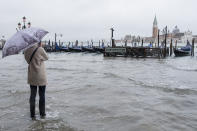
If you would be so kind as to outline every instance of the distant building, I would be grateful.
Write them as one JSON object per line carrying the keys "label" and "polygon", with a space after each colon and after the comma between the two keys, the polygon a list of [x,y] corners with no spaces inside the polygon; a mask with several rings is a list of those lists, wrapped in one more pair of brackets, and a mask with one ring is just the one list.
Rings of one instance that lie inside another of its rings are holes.
{"label": "distant building", "polygon": [[[170,43],[171,39],[173,39],[173,41],[177,41],[179,43],[187,43],[187,39],[191,44],[193,38],[195,38],[195,42],[197,42],[197,35],[192,35],[192,31],[189,30],[184,32],[180,31],[180,30],[177,25],[176,25],[171,32],[169,29],[167,31],[166,28],[162,29],[160,29],[159,41],[160,43],[164,41],[166,33],[167,35],[167,43]],[[123,39],[122,41],[127,41],[129,44],[129,42],[134,43],[141,41],[143,38],[143,42],[146,43],[156,43],[154,44],[158,43],[158,30],[159,32],[157,17],[155,16],[154,18],[152,31],[152,35],[151,37],[147,37],[141,38],[138,36],[126,35]]]}
{"label": "distant building", "polygon": [[172,32],[173,34],[177,34],[180,33],[180,28],[179,30],[178,26],[175,26],[175,27]]}
{"label": "distant building", "polygon": [[183,43],[187,43],[187,39],[190,43],[192,43],[193,35],[192,36],[192,31],[188,30],[189,31],[184,32],[184,37],[182,37],[182,41]]}
{"label": "distant building", "polygon": [[153,25],[152,37],[155,38],[158,36],[158,24],[156,16],[155,16],[154,20]]}
{"label": "distant building", "polygon": [[139,41],[139,36],[126,35],[124,38],[125,39],[120,40],[123,42],[128,41],[126,42],[131,43]]}
{"label": "distant building", "polygon": [[193,35],[194,40],[195,38],[195,43],[197,43],[197,35]]}
{"label": "distant building", "polygon": [[128,40],[127,41],[132,39],[132,36],[130,35],[126,35],[124,38],[124,40]]}

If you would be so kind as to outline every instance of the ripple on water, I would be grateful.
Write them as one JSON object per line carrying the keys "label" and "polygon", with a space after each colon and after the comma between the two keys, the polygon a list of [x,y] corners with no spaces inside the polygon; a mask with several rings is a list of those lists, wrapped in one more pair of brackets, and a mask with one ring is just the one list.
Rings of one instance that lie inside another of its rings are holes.
{"label": "ripple on water", "polygon": [[186,86],[182,86],[182,85],[177,87],[173,87],[173,86],[160,83],[149,83],[138,80],[136,80],[132,78],[127,78],[131,81],[135,83],[135,85],[138,85],[143,88],[147,88],[161,90],[165,92],[178,94],[181,95],[187,95],[192,94],[197,95],[197,90],[190,88]]}
{"label": "ripple on water", "polygon": [[[50,60],[46,62],[48,82],[46,94],[46,110],[47,116],[46,120],[31,121],[29,117],[29,86],[26,88],[27,65],[22,55],[17,55],[0,60],[0,130],[51,130],[74,131],[78,129],[83,129],[89,131],[112,131],[116,130],[123,131],[139,130],[146,131],[171,131],[188,130],[195,131],[197,127],[196,123],[197,119],[196,107],[197,95],[196,81],[197,71],[197,61],[188,57],[184,58],[162,59],[142,59],[120,58],[103,58],[103,55],[82,53],[49,53]],[[36,113],[39,113],[37,104]]]}
{"label": "ripple on water", "polygon": [[78,130],[71,127],[63,121],[61,119],[57,119],[53,120],[45,119],[47,120],[38,120],[34,121],[32,125],[28,127],[30,128],[27,129],[27,131],[29,130],[30,131],[41,131],[46,130],[61,131],[76,131]]}

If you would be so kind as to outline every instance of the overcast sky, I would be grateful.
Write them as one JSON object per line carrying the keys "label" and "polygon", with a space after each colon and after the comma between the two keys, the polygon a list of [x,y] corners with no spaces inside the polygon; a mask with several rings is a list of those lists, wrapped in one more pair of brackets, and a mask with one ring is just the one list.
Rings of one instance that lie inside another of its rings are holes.
{"label": "overcast sky", "polygon": [[5,35],[7,39],[16,32],[17,23],[22,20],[23,15],[27,17],[27,21],[31,21],[32,26],[38,27],[42,27],[50,32],[44,39],[53,39],[54,33],[64,34],[61,40],[68,41],[77,40],[104,39],[110,39],[110,28],[114,26],[115,32],[115,38],[118,39],[128,34],[144,36],[152,36],[152,26],[155,14],[156,14],[158,22],[159,28],[163,28],[166,25],[172,30],[176,24],[182,32],[189,29],[193,31],[193,34],[197,34],[197,0],[0,0],[0,36]]}

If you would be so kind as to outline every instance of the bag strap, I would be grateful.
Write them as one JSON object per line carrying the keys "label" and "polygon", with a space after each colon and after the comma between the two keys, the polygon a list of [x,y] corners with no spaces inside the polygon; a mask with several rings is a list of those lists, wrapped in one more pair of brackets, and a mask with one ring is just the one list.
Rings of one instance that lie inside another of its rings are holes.
{"label": "bag strap", "polygon": [[33,57],[38,49],[40,47],[37,47],[32,54],[30,59],[29,64],[30,64],[33,58]]}

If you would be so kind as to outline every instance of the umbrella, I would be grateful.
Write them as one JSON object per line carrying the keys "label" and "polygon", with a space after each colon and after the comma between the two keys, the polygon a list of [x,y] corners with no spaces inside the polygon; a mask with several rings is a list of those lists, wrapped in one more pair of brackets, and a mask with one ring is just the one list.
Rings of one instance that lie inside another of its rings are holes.
{"label": "umbrella", "polygon": [[21,51],[25,49],[27,49],[31,47],[35,44],[41,41],[41,39],[49,32],[44,30],[43,29],[31,27],[32,28],[26,28],[28,29],[21,30],[14,34],[11,38],[7,40],[3,48],[2,54],[3,54],[2,56],[3,58],[7,56],[17,54]]}

